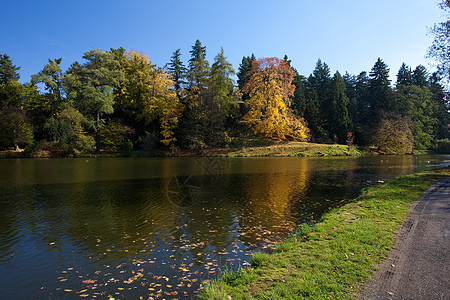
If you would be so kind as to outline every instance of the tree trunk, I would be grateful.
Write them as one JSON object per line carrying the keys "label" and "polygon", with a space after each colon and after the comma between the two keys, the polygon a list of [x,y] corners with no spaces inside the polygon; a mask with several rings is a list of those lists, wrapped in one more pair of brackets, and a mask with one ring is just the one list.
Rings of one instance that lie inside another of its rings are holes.
{"label": "tree trunk", "polygon": [[100,151],[100,135],[99,131],[100,131],[99,125],[100,121],[100,114],[98,110],[97,109],[96,116],[96,150],[95,152],[98,156],[101,152]]}

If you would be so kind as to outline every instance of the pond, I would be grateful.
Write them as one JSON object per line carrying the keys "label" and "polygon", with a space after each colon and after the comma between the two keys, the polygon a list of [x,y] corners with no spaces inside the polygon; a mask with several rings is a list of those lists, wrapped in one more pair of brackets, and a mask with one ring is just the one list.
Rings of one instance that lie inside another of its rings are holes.
{"label": "pond", "polygon": [[399,175],[433,168],[448,160],[448,156],[402,156],[315,158],[172,158],[50,159],[32,159],[0,160],[0,293],[4,299],[72,299],[85,298],[146,299],[150,296],[156,299],[189,299],[196,295],[202,284],[217,277],[223,270],[247,266],[254,251],[272,251],[276,244],[295,232],[297,225],[304,222],[316,222],[324,212],[354,199],[364,187],[382,182]]}

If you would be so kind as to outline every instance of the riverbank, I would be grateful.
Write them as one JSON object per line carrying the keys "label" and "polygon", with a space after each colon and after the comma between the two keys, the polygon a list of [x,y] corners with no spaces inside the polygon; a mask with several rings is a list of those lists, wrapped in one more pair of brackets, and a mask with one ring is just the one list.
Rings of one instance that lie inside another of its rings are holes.
{"label": "riverbank", "polygon": [[[228,147],[220,148],[214,148],[199,150],[175,150],[171,151],[162,149],[151,152],[139,151],[130,152],[125,156],[140,157],[162,157],[166,156],[181,157],[209,157],[213,156],[220,157],[291,157],[295,156],[306,157],[335,156],[359,156],[365,154],[380,154],[375,152],[361,151],[357,146],[348,147],[347,145],[333,144],[321,144],[304,142],[284,141],[249,139],[242,139],[235,142]],[[62,153],[53,153],[50,151],[41,151],[35,155],[27,151],[3,150],[0,153],[0,158],[21,158],[28,157],[49,158],[60,157]],[[102,152],[101,155],[85,155],[82,157],[120,157],[122,153],[110,153]]]}
{"label": "riverbank", "polygon": [[302,225],[295,235],[278,246],[273,254],[255,253],[250,267],[245,267],[233,272],[225,271],[219,280],[205,286],[200,295],[200,299],[295,299],[310,298],[314,299],[335,298],[355,298],[361,288],[361,284],[369,279],[381,261],[387,257],[394,244],[394,239],[400,226],[410,212],[410,204],[418,199],[435,182],[450,176],[450,168],[425,172],[395,178],[384,184],[366,189],[355,201],[328,213],[316,225]]}

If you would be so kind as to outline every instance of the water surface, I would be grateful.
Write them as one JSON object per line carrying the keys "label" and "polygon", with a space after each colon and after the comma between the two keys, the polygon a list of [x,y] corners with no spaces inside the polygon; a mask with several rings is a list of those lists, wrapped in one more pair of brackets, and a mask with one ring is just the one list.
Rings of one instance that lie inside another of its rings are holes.
{"label": "water surface", "polygon": [[4,299],[57,299],[92,298],[106,299],[110,296],[116,299],[163,298],[190,298],[197,293],[202,283],[215,278],[221,270],[247,265],[254,251],[271,251],[275,244],[292,234],[299,223],[316,221],[323,213],[356,197],[363,187],[381,182],[399,175],[432,168],[447,160],[447,156],[386,156],[353,158],[169,158],[127,159],[30,159],[0,160],[0,293]]}

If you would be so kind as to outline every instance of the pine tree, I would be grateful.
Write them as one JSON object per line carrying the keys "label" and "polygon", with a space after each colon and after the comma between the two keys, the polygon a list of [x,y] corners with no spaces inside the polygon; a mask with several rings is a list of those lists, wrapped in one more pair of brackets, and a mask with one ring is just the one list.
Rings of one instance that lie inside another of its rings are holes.
{"label": "pine tree", "polygon": [[219,101],[224,115],[228,117],[232,115],[236,108],[236,103],[231,95],[233,90],[233,80],[229,77],[234,75],[235,72],[231,64],[227,60],[224,54],[223,47],[214,59],[215,61],[211,68],[211,89],[214,94],[214,97]]}
{"label": "pine tree", "polygon": [[8,55],[5,54],[1,55],[0,53],[0,84],[7,84],[12,81],[17,81],[21,78],[18,72],[20,69],[20,67],[14,66]]}
{"label": "pine tree", "polygon": [[238,80],[237,81],[239,89],[243,90],[242,89],[245,85],[249,79],[249,74],[248,74],[252,67],[252,63],[257,59],[253,53],[251,56],[243,57],[237,73]]}
{"label": "pine tree", "polygon": [[347,107],[349,103],[349,100],[345,93],[345,85],[344,81],[339,72],[336,72],[333,78],[331,89],[331,107],[333,112],[330,116],[330,134],[336,136],[339,143],[345,143],[347,137],[347,133],[351,130],[351,122],[348,113]]}
{"label": "pine tree", "polygon": [[187,69],[184,65],[181,59],[181,56],[180,49],[175,50],[173,53],[169,63],[166,66],[167,69],[171,79],[175,82],[175,90],[178,96],[181,97],[181,91],[184,86],[186,83],[185,79],[187,74]]}
{"label": "pine tree", "polygon": [[201,42],[197,39],[195,44],[190,52],[191,56],[189,63],[188,77],[190,86],[194,86],[199,89],[206,88],[209,75],[210,71],[210,67],[208,62],[206,59],[206,46],[202,46]]}
{"label": "pine tree", "polygon": [[371,117],[376,117],[376,114],[382,111],[389,112],[393,110],[393,99],[392,90],[390,86],[389,73],[389,69],[386,63],[380,58],[378,58],[374,66],[369,74],[370,77],[369,82],[369,109]]}
{"label": "pine tree", "polygon": [[412,74],[412,80],[413,84],[418,86],[421,87],[428,86],[428,82],[427,78],[428,76],[426,68],[422,65],[418,65],[414,70]]}
{"label": "pine tree", "polygon": [[410,85],[413,83],[412,76],[411,68],[404,63],[403,62],[397,74],[397,80],[396,85]]}

